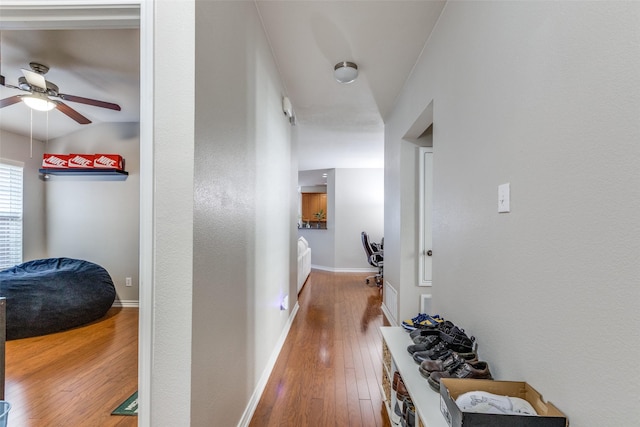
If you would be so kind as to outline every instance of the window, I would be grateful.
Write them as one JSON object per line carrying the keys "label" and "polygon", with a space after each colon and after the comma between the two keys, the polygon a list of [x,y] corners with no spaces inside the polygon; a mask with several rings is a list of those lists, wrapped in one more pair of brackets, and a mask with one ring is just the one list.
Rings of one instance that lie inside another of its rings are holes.
{"label": "window", "polygon": [[22,164],[2,159],[0,159],[0,270],[22,263],[23,196],[23,168]]}

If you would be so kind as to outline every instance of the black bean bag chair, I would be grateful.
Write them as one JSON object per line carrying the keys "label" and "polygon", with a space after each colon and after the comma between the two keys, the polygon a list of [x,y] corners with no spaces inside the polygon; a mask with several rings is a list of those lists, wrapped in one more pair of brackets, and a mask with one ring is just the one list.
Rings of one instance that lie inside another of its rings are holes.
{"label": "black bean bag chair", "polygon": [[104,316],[115,300],[116,292],[112,279],[103,267],[88,261],[66,258],[51,258],[25,262],[0,272],[0,297],[6,297],[6,332],[7,340],[44,335],[80,326],[99,319]]}

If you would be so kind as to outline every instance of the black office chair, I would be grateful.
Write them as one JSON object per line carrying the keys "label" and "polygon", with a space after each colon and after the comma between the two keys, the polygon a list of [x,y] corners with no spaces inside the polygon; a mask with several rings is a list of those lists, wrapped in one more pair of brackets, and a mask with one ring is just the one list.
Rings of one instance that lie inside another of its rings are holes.
{"label": "black office chair", "polygon": [[383,280],[383,266],[384,262],[383,249],[382,244],[373,243],[371,242],[367,233],[363,231],[361,234],[362,244],[369,264],[379,270],[377,274],[366,277],[365,281],[368,285],[373,278],[377,286],[382,288]]}

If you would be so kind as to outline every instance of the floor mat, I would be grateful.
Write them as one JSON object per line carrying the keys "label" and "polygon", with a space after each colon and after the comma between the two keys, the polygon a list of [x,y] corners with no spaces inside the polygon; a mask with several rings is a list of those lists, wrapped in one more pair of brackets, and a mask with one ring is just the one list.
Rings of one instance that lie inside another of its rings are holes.
{"label": "floor mat", "polygon": [[138,412],[138,392],[136,391],[127,399],[115,409],[112,413],[112,415],[130,415],[137,416]]}

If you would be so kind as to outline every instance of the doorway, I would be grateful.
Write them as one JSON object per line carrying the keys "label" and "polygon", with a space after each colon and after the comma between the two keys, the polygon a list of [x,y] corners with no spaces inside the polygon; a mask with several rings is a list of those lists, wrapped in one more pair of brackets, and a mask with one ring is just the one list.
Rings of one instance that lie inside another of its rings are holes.
{"label": "doorway", "polygon": [[[406,212],[403,218],[403,222],[415,224],[415,227],[408,227],[402,231],[402,243],[410,257],[403,260],[408,268],[405,282],[397,286],[397,305],[393,306],[394,298],[389,298],[390,309],[396,308],[399,315],[406,316],[418,309],[422,312],[431,312],[431,296],[433,256],[435,252],[432,247],[432,189],[434,160],[436,155],[434,140],[434,103],[431,99],[426,105],[422,112],[408,128],[402,138],[401,168],[406,174],[405,186],[404,190],[414,197],[407,197]],[[394,291],[389,283],[385,283],[390,289],[385,289],[385,304],[387,304],[387,295],[394,297]]]}
{"label": "doorway", "polygon": [[138,425],[145,426],[150,424],[150,384],[152,335],[153,265],[153,180],[154,176],[153,161],[153,63],[152,59],[153,25],[152,5],[143,0],[132,0],[126,3],[116,0],[86,0],[85,4],[74,0],[53,2],[47,0],[31,2],[27,5],[22,2],[8,0],[3,2],[4,12],[0,11],[0,22],[10,23],[13,29],[28,30],[49,23],[59,29],[88,28],[95,28],[100,25],[129,25],[135,20],[140,29],[140,93],[144,95],[145,102],[140,104],[140,204],[139,235],[139,295],[138,378],[138,386],[140,398],[140,408],[138,416]]}

